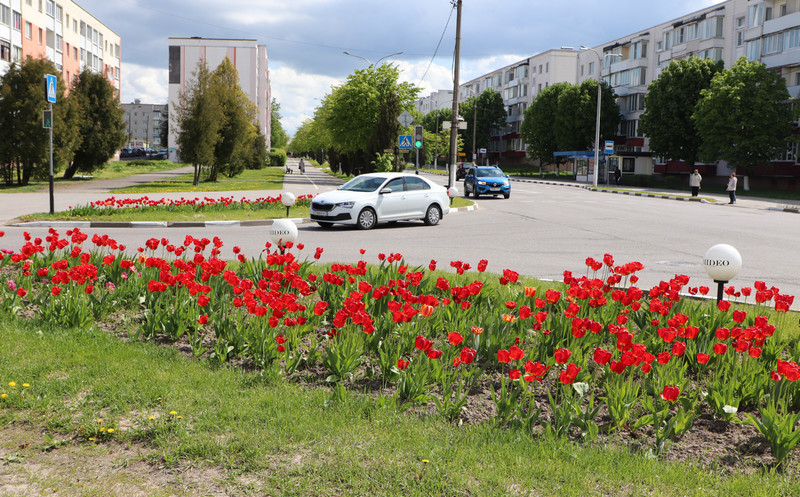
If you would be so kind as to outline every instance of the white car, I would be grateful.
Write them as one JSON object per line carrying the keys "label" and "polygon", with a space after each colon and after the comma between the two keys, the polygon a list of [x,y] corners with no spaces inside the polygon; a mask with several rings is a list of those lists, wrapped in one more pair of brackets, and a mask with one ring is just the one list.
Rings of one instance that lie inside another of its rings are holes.
{"label": "white car", "polygon": [[310,209],[310,218],[324,228],[330,227],[334,224],[356,225],[359,229],[371,229],[381,222],[390,222],[404,220],[422,220],[427,225],[436,225],[449,211],[449,197],[446,189],[422,177],[412,174],[387,172],[365,174],[355,177],[334,191],[326,192],[313,198]]}

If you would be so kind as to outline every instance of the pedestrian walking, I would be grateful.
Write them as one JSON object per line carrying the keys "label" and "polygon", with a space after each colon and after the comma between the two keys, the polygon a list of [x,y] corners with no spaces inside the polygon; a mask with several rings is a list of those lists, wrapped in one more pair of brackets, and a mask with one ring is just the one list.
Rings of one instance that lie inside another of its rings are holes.
{"label": "pedestrian walking", "polygon": [[729,204],[736,204],[736,192],[737,184],[738,180],[735,172],[732,172],[729,179],[726,190],[729,194],[730,200]]}
{"label": "pedestrian walking", "polygon": [[701,186],[702,177],[699,173],[698,169],[695,169],[693,173],[690,176],[690,185],[693,197],[697,197]]}
{"label": "pedestrian walking", "polygon": [[303,159],[300,159],[299,164],[299,169],[301,173],[304,173],[305,171],[304,167],[304,163]]}
{"label": "pedestrian walking", "polygon": [[620,185],[621,183],[621,175],[622,177],[621,171],[619,167],[617,167],[614,172],[615,183],[616,185]]}

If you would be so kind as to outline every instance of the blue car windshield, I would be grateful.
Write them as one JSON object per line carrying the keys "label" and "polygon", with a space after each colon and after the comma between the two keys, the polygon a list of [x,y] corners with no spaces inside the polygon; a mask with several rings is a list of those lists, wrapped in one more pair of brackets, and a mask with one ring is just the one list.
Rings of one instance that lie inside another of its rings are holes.
{"label": "blue car windshield", "polygon": [[476,177],[495,177],[504,176],[503,172],[498,168],[477,168],[476,171]]}
{"label": "blue car windshield", "polygon": [[386,180],[386,177],[374,176],[359,176],[354,178],[338,188],[340,190],[362,192],[369,192],[377,190]]}

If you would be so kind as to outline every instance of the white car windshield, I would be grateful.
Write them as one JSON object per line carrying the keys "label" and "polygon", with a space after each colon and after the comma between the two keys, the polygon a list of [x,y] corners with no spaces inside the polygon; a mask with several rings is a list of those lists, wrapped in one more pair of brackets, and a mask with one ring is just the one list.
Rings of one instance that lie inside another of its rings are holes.
{"label": "white car windshield", "polygon": [[369,192],[377,190],[386,180],[386,177],[374,176],[361,176],[354,178],[338,188],[340,190],[362,192]]}

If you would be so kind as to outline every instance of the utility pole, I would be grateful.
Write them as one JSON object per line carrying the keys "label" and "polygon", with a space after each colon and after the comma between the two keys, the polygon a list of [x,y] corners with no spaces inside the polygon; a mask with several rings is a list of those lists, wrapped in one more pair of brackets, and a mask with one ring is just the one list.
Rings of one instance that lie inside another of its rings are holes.
{"label": "utility pole", "polygon": [[454,71],[453,101],[452,108],[452,117],[450,135],[450,159],[448,181],[448,188],[454,185],[455,181],[455,168],[457,153],[458,114],[459,86],[460,45],[461,31],[461,22],[462,0],[454,0],[457,11],[456,36],[455,50]]}
{"label": "utility pole", "polygon": [[473,114],[473,124],[472,157],[472,161],[477,161],[476,148],[476,141],[477,119],[477,108],[478,98],[476,94],[473,106],[474,113]]}
{"label": "utility pole", "polygon": [[435,143],[434,166],[434,170],[438,170],[438,146],[439,130],[438,126],[439,124],[440,110],[436,108],[436,114],[435,137]]}

